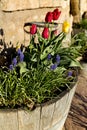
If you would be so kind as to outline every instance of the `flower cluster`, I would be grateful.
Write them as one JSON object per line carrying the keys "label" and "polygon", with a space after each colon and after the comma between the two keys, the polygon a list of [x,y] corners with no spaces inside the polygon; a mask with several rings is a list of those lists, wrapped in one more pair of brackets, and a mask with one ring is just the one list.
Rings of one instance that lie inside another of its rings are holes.
{"label": "flower cluster", "polygon": [[[16,50],[14,57],[12,54],[12,60],[8,70],[3,72],[0,68],[0,80],[1,78],[0,85],[0,94],[1,92],[0,99],[0,106],[12,108],[23,107],[27,107],[29,110],[33,103],[33,105],[40,103],[43,103],[58,96],[62,91],[64,91],[69,88],[70,85],[75,81],[76,77],[75,69],[73,69],[73,66],[75,66],[79,64],[76,59],[78,56],[77,50],[73,47],[72,46],[66,47],[63,46],[63,41],[66,36],[68,31],[69,31],[69,24],[66,20],[62,25],[62,31],[60,32],[57,27],[58,25],[58,20],[62,12],[58,9],[53,10],[53,12],[48,12],[45,17],[45,21],[43,25],[44,26],[38,26],[37,22],[30,24],[29,23],[30,28],[29,33],[30,31],[30,38],[31,38],[28,46],[23,48],[18,46],[14,49]],[[40,30],[38,28],[42,27]]]}
{"label": "flower cluster", "polygon": [[12,63],[11,65],[10,63],[9,69],[12,70],[13,70],[14,66],[15,68],[16,66],[18,63],[19,62],[23,62],[24,58],[24,55],[22,51],[20,50],[22,49],[18,49],[17,52],[17,56],[13,58]]}
{"label": "flower cluster", "polygon": [[[57,9],[56,9],[52,12],[48,12],[45,17],[45,22],[47,23],[51,23],[53,21],[58,20],[59,17],[61,13],[62,12]],[[42,37],[46,39],[50,38],[49,37],[49,34],[50,32],[48,27],[44,27],[42,34]],[[37,25],[36,24],[32,24],[32,25],[30,29],[30,34],[35,35],[33,34],[37,33]],[[56,34],[58,32],[56,31],[53,33]],[[64,28],[66,28],[65,25]],[[69,25],[68,28],[69,30]],[[48,25],[49,27],[49,24]]]}
{"label": "flower cluster", "polygon": [[52,22],[52,20],[58,20],[59,17],[61,13],[62,12],[57,9],[56,8],[53,12],[49,12],[47,13],[45,18],[45,22]]}
{"label": "flower cluster", "polygon": [[[45,15],[45,20],[46,24],[45,24],[43,29],[42,34],[40,34],[38,28],[37,24],[35,24],[33,23],[30,28],[30,34],[32,38],[31,39],[30,44],[28,48],[29,52],[25,51],[23,55],[23,53],[20,48],[21,47],[17,47],[17,56],[12,59],[12,65],[11,63],[9,67],[11,71],[12,69],[13,71],[13,67],[14,68],[21,62],[23,62],[24,58],[26,62],[27,60],[29,61],[25,63],[29,64],[31,64],[29,65],[28,66],[32,65],[30,66],[32,66],[32,67],[36,65],[37,66],[36,64],[40,64],[38,65],[42,66],[42,64],[48,68],[52,69],[50,70],[55,70],[58,66],[60,63],[60,56],[57,52],[58,45],[59,39],[63,40],[65,36],[65,33],[69,31],[69,26],[70,26],[68,22],[66,20],[63,24],[63,29],[61,30],[65,31],[60,33],[60,35],[58,30],[51,27],[53,25],[54,28],[55,26],[54,21],[59,19],[61,12],[59,9],[56,9],[52,12],[47,12],[46,17]],[[37,34],[38,36],[38,42],[40,43],[35,43],[35,38]],[[29,55],[29,58],[31,59],[28,60],[28,57],[25,55]],[[56,25],[58,26],[57,22]],[[28,54],[29,53],[31,54]],[[47,60],[49,61],[46,61]]]}
{"label": "flower cluster", "polygon": [[[55,25],[54,21],[59,19],[60,15],[61,15],[61,11],[58,9],[54,9],[53,12],[47,12],[46,16],[45,17],[45,22],[44,27],[41,33],[40,31],[39,33],[38,24],[34,23],[30,26],[30,30],[31,40],[29,45],[25,50],[24,55],[23,53],[20,49],[19,47],[17,50],[17,56],[13,58],[12,63],[10,66],[10,70],[11,70],[15,67],[19,65],[20,62],[24,62],[27,64],[24,67],[27,66],[27,69],[31,70],[32,68],[36,69],[41,68],[45,68],[47,70],[53,70],[53,71],[57,69],[62,66],[63,68],[64,66],[65,70],[68,65],[68,68],[72,60],[74,61],[74,57],[72,55],[70,59],[70,54],[72,49],[68,48],[64,48],[62,45],[62,42],[66,35],[69,31],[70,24],[66,20],[62,25],[62,32],[59,33],[58,29],[55,29]],[[37,37],[38,41],[37,43],[35,39],[35,38]],[[58,25],[58,23],[56,23],[56,28]],[[19,66],[21,67],[23,68],[23,66]],[[64,61],[68,60],[67,61],[67,62]],[[69,76],[71,75],[69,74],[68,74]]]}
{"label": "flower cluster", "polygon": [[[54,9],[53,12],[47,12],[47,13],[45,17],[45,24],[43,29],[41,33],[40,31],[39,33],[38,24],[32,23],[31,27],[30,28],[31,41],[30,42],[29,49],[28,47],[29,52],[25,51],[25,59],[29,58],[26,56],[29,55],[30,59],[28,62],[31,63],[32,68],[36,65],[37,67],[37,65],[41,66],[45,66],[46,68],[50,68],[50,70],[55,70],[59,65],[61,66],[60,62],[61,56],[60,51],[62,46],[62,42],[66,35],[69,31],[70,26],[69,22],[65,21],[62,26],[62,31],[60,34],[57,28],[56,29],[54,28],[58,26],[58,23],[56,23],[56,26],[54,22],[54,21],[59,19],[60,15],[61,15],[61,11],[58,9]],[[37,36],[38,38],[38,43],[35,42],[35,37]],[[31,54],[29,54],[27,53],[31,52]]]}

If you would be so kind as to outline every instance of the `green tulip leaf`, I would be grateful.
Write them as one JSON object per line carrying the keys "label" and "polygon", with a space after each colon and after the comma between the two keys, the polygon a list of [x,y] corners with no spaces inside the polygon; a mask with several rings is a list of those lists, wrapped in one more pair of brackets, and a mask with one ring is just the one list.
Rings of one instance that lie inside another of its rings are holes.
{"label": "green tulip leaf", "polygon": [[80,63],[78,62],[80,61],[73,60],[75,61],[71,61],[70,67],[80,67],[82,70],[82,67]]}
{"label": "green tulip leaf", "polygon": [[17,65],[20,67],[20,74],[21,74],[28,71],[28,69],[26,67],[26,63],[25,62],[21,62]]}

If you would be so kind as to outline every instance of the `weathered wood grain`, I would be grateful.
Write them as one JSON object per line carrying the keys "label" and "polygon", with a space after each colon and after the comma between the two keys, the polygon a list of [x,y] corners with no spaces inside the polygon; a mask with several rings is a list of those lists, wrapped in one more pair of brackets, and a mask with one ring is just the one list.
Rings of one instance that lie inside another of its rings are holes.
{"label": "weathered wood grain", "polygon": [[18,110],[18,115],[19,129],[17,130],[39,130],[39,126],[40,116],[40,107],[38,108],[34,109],[36,110],[30,111]]}
{"label": "weathered wood grain", "polygon": [[42,107],[41,115],[40,124],[40,130],[47,130],[51,128],[51,123],[54,111],[54,109],[55,103],[45,106]]}
{"label": "weathered wood grain", "polygon": [[0,110],[0,130],[18,130],[18,125],[17,114],[17,110]]}
{"label": "weathered wood grain", "polygon": [[51,126],[51,129],[48,130],[62,130],[64,124],[66,119],[67,118],[71,103],[73,96],[74,95],[77,84],[73,87],[73,88],[60,99],[56,102],[54,110],[53,118]]}

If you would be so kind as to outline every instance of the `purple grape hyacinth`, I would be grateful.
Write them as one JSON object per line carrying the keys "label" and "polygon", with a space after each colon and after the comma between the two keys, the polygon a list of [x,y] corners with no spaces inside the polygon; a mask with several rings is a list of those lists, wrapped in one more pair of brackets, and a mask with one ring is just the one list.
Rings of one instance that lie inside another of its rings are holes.
{"label": "purple grape hyacinth", "polygon": [[24,54],[21,52],[19,56],[20,60],[21,63],[24,59]]}
{"label": "purple grape hyacinth", "polygon": [[56,58],[57,66],[60,62],[60,57],[57,53]]}
{"label": "purple grape hyacinth", "polygon": [[57,64],[56,63],[50,66],[51,71],[52,70],[55,70],[57,68]]}
{"label": "purple grape hyacinth", "polygon": [[22,54],[21,53],[21,49],[18,49],[17,52],[18,55]]}
{"label": "purple grape hyacinth", "polygon": [[21,63],[24,59],[24,55],[22,51],[20,50],[22,49],[18,49],[17,53],[19,57]]}
{"label": "purple grape hyacinth", "polygon": [[17,59],[15,58],[13,58],[12,62],[13,66],[16,66],[17,64]]}
{"label": "purple grape hyacinth", "polygon": [[50,55],[52,54],[48,54],[47,59],[50,60],[52,56]]}
{"label": "purple grape hyacinth", "polygon": [[13,66],[12,63],[9,67],[10,70],[13,70]]}
{"label": "purple grape hyacinth", "polygon": [[68,77],[71,77],[72,75],[72,71],[69,71],[68,73]]}

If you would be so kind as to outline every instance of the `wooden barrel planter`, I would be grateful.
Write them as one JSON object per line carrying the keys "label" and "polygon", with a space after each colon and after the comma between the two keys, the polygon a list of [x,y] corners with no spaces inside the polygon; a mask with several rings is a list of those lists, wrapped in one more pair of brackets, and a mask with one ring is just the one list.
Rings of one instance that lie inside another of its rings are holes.
{"label": "wooden barrel planter", "polygon": [[56,98],[58,99],[53,100],[55,101],[50,102],[37,106],[35,110],[29,111],[24,110],[20,109],[12,110],[8,109],[0,110],[0,130],[62,130],[63,127],[68,114],[72,99],[76,89],[77,83],[69,90],[67,90],[60,95],[61,96]]}

